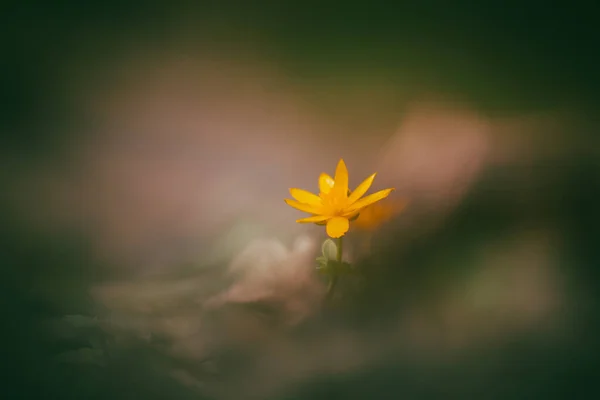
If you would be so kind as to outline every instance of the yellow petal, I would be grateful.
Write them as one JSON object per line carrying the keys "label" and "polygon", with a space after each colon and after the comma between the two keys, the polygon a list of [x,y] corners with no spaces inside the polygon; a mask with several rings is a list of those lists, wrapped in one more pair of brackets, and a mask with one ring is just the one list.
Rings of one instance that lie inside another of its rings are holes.
{"label": "yellow petal", "polygon": [[376,175],[376,173],[374,173],[362,182],[351,194],[348,198],[348,203],[351,204],[355,202],[361,198],[368,190],[371,186]]}
{"label": "yellow petal", "polygon": [[337,166],[335,174],[334,183],[334,188],[338,193],[344,197],[348,196],[347,195],[348,189],[348,171],[345,163],[343,159],[340,159]]}
{"label": "yellow petal", "polygon": [[314,215],[316,216],[313,216],[296,220],[297,223],[321,223],[325,221],[331,217],[319,215]]}
{"label": "yellow petal", "polygon": [[353,224],[354,227],[360,230],[373,231],[375,230],[401,212],[406,207],[407,203],[406,199],[393,200],[395,201],[386,200],[376,203],[362,209],[358,218]]}
{"label": "yellow petal", "polygon": [[349,215],[359,210],[385,198],[394,190],[392,187],[391,189],[387,189],[379,191],[363,198],[354,203],[344,210],[344,215]]}
{"label": "yellow petal", "polygon": [[333,238],[338,238],[344,235],[348,231],[349,227],[349,222],[347,218],[343,217],[334,217],[329,219],[327,223],[326,230],[328,235]]}
{"label": "yellow petal", "polygon": [[290,205],[290,206],[299,210],[313,214],[319,214],[319,210],[315,207],[311,205],[303,203],[297,202],[299,201],[289,199],[285,199],[286,204]]}
{"label": "yellow petal", "polygon": [[302,203],[309,204],[309,205],[318,206],[323,205],[320,197],[316,195],[305,190],[295,188],[291,188],[290,193],[294,199]]}
{"label": "yellow petal", "polygon": [[330,191],[334,186],[334,180],[332,177],[325,173],[321,173],[319,177],[319,184],[320,192],[326,194],[330,192]]}

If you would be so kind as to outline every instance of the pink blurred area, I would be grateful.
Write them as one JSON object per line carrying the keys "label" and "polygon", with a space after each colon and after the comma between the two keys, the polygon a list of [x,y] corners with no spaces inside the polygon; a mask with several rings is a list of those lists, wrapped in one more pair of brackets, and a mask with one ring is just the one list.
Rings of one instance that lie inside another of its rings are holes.
{"label": "pink blurred area", "polygon": [[[256,235],[269,235],[289,241],[302,232],[320,235],[318,228],[293,223],[301,214],[282,203],[290,186],[316,191],[319,172],[332,173],[339,158],[347,160],[352,185],[357,185],[368,173],[379,172],[372,190],[396,186],[396,196],[410,198],[413,205],[440,213],[448,211],[459,202],[487,164],[518,154],[530,158],[534,151],[526,138],[512,141],[494,133],[501,129],[527,136],[540,118],[523,120],[496,121],[482,115],[465,105],[411,92],[412,99],[393,112],[387,91],[374,81],[372,87],[365,83],[343,98],[327,115],[306,94],[307,88],[257,56],[235,57],[216,53],[197,57],[147,52],[116,61],[98,76],[81,74],[72,84],[72,97],[76,112],[88,121],[67,148],[62,166],[37,172],[27,183],[30,196],[22,201],[27,215],[42,226],[74,226],[90,238],[99,258],[112,265],[156,271],[182,261],[210,262],[229,259]],[[50,200],[43,209],[33,207],[32,200],[40,195]],[[327,92],[343,92],[343,87],[330,87]],[[382,104],[381,111],[374,110],[374,104]]]}
{"label": "pink blurred area", "polygon": [[[48,208],[27,210],[40,225],[71,225],[83,230],[90,238],[100,258],[120,267],[163,268],[178,261],[177,256],[192,257],[195,250],[202,248],[201,262],[232,257],[231,251],[226,254],[206,254],[210,248],[218,247],[219,237],[231,242],[231,232],[244,222],[253,230],[244,240],[262,232],[287,240],[308,229],[292,222],[301,215],[283,203],[290,187],[302,187],[313,191],[317,189],[317,177],[321,171],[333,172],[338,159],[344,157],[356,173],[371,166],[375,151],[390,132],[376,128],[366,135],[363,129],[348,132],[348,125],[320,117],[295,86],[271,66],[250,60],[200,59],[157,58],[152,54],[125,61],[104,73],[101,83],[83,81],[72,93],[79,111],[92,125],[79,132],[66,151],[65,163],[59,169],[39,171],[30,183],[30,192],[49,198]],[[353,182],[357,183],[361,177],[354,175]],[[30,198],[23,206],[32,207]],[[353,109],[346,111],[356,119]],[[244,243],[236,243],[238,251]]]}

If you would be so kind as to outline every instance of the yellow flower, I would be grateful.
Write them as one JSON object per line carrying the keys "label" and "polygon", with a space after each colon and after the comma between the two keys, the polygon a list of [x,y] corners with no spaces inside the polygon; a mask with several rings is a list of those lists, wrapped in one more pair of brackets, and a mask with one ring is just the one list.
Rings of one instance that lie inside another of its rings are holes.
{"label": "yellow flower", "polygon": [[299,210],[312,214],[312,216],[297,220],[298,223],[326,223],[326,230],[328,235],[333,238],[338,238],[344,235],[349,229],[349,220],[355,217],[366,207],[387,197],[395,189],[391,188],[379,191],[366,197],[362,197],[371,186],[376,174],[373,174],[366,179],[351,192],[348,188],[348,170],[342,158],[336,167],[335,179],[325,173],[321,174],[319,178],[320,195],[316,195],[305,190],[295,188],[289,189],[293,199],[284,199],[287,204]]}
{"label": "yellow flower", "polygon": [[382,224],[386,222],[402,211],[403,211],[407,204],[407,200],[401,200],[391,201],[387,200],[373,204],[363,209],[357,219],[353,224],[354,228],[365,231],[374,231],[379,228]]}

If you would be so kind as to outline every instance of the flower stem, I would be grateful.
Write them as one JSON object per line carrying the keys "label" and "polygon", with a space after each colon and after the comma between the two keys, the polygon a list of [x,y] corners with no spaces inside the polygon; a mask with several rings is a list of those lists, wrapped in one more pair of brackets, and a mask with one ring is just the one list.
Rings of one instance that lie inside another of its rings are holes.
{"label": "flower stem", "polygon": [[[338,278],[336,268],[331,270],[331,275],[327,290],[325,300],[329,299],[333,296],[333,292],[337,283]],[[343,236],[338,239],[337,247],[336,262],[336,267],[341,264],[342,260],[343,244]]]}

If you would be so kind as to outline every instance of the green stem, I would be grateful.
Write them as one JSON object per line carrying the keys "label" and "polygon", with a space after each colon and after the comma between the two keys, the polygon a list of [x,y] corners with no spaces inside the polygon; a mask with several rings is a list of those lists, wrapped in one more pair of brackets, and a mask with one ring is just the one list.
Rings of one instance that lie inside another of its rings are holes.
{"label": "green stem", "polygon": [[[327,300],[331,298],[334,290],[337,283],[338,278],[336,268],[331,270],[331,277],[330,281],[328,285],[325,299]],[[341,264],[342,260],[343,244],[343,236],[338,239],[337,247],[336,262],[336,267]]]}

